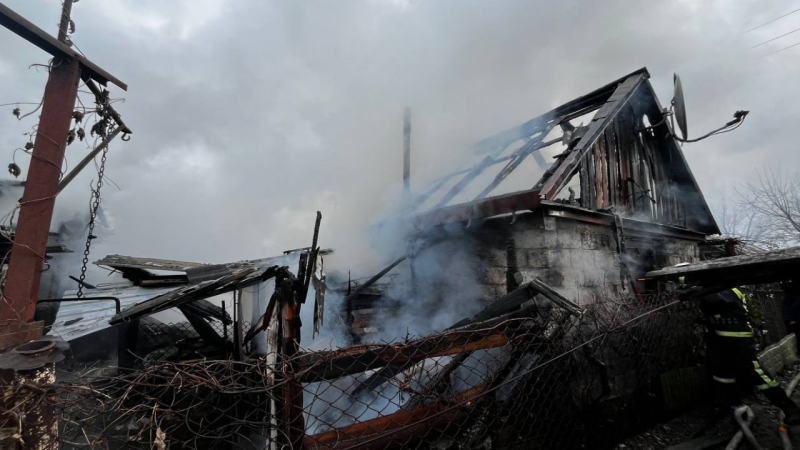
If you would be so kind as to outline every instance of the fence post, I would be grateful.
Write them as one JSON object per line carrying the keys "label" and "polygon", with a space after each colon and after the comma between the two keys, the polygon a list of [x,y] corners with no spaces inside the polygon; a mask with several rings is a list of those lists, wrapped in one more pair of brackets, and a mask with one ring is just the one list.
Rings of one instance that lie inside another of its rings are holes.
{"label": "fence post", "polygon": [[305,435],[305,427],[303,413],[303,390],[302,383],[295,376],[295,363],[293,359],[299,351],[300,333],[299,303],[295,287],[298,283],[294,277],[288,277],[281,279],[276,279],[276,289],[280,290],[279,304],[280,312],[279,361],[283,382],[281,386],[281,417],[282,425],[289,440],[289,449],[302,449]]}

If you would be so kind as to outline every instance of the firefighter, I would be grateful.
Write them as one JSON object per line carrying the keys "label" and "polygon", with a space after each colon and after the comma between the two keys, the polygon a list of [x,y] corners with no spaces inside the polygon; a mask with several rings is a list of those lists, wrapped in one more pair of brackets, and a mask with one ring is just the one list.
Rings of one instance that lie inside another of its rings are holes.
{"label": "firefighter", "polygon": [[788,425],[800,425],[800,409],[786,394],[776,381],[764,371],[756,358],[756,344],[753,330],[748,320],[746,297],[738,288],[732,288],[702,297],[701,308],[708,328],[707,339],[707,358],[713,381],[729,405],[735,409],[743,404],[737,383],[750,387],[754,386],[774,405],[783,410],[785,417],[784,422]]}

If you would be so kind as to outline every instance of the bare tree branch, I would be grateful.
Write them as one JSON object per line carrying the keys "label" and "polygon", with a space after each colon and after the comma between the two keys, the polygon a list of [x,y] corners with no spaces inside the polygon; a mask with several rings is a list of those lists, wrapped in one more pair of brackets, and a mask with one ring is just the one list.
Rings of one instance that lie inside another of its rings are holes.
{"label": "bare tree branch", "polygon": [[725,201],[716,212],[722,229],[726,234],[761,243],[771,247],[783,247],[800,244],[800,173],[789,173],[768,166],[758,172],[758,181],[746,183],[736,189],[736,196],[731,205],[727,205]]}

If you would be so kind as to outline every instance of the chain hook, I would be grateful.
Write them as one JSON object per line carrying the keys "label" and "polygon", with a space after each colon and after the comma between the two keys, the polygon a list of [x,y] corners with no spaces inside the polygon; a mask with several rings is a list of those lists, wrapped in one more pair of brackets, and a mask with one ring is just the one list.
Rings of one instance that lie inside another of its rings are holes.
{"label": "chain hook", "polygon": [[108,150],[108,145],[103,150],[100,164],[98,168],[98,175],[96,187],[92,189],[90,183],[90,188],[92,192],[91,198],[90,217],[86,242],[82,264],[79,284],[77,294],[78,299],[83,297],[83,288],[85,281],[91,246],[92,241],[97,237],[94,233],[95,224],[98,211],[100,204],[100,191],[104,183],[104,173]]}
{"label": "chain hook", "polygon": [[131,136],[129,133],[123,132],[121,138],[121,140],[126,142],[131,140]]}

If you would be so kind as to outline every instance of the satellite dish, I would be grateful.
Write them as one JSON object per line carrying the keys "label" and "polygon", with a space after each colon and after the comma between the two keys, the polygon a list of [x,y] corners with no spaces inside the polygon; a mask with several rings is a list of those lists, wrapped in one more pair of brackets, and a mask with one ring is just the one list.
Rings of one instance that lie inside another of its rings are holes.
{"label": "satellite dish", "polygon": [[674,74],[674,96],[672,101],[674,109],[675,118],[677,125],[681,132],[683,141],[684,140],[688,139],[687,128],[687,122],[685,104],[681,80],[677,73]]}

